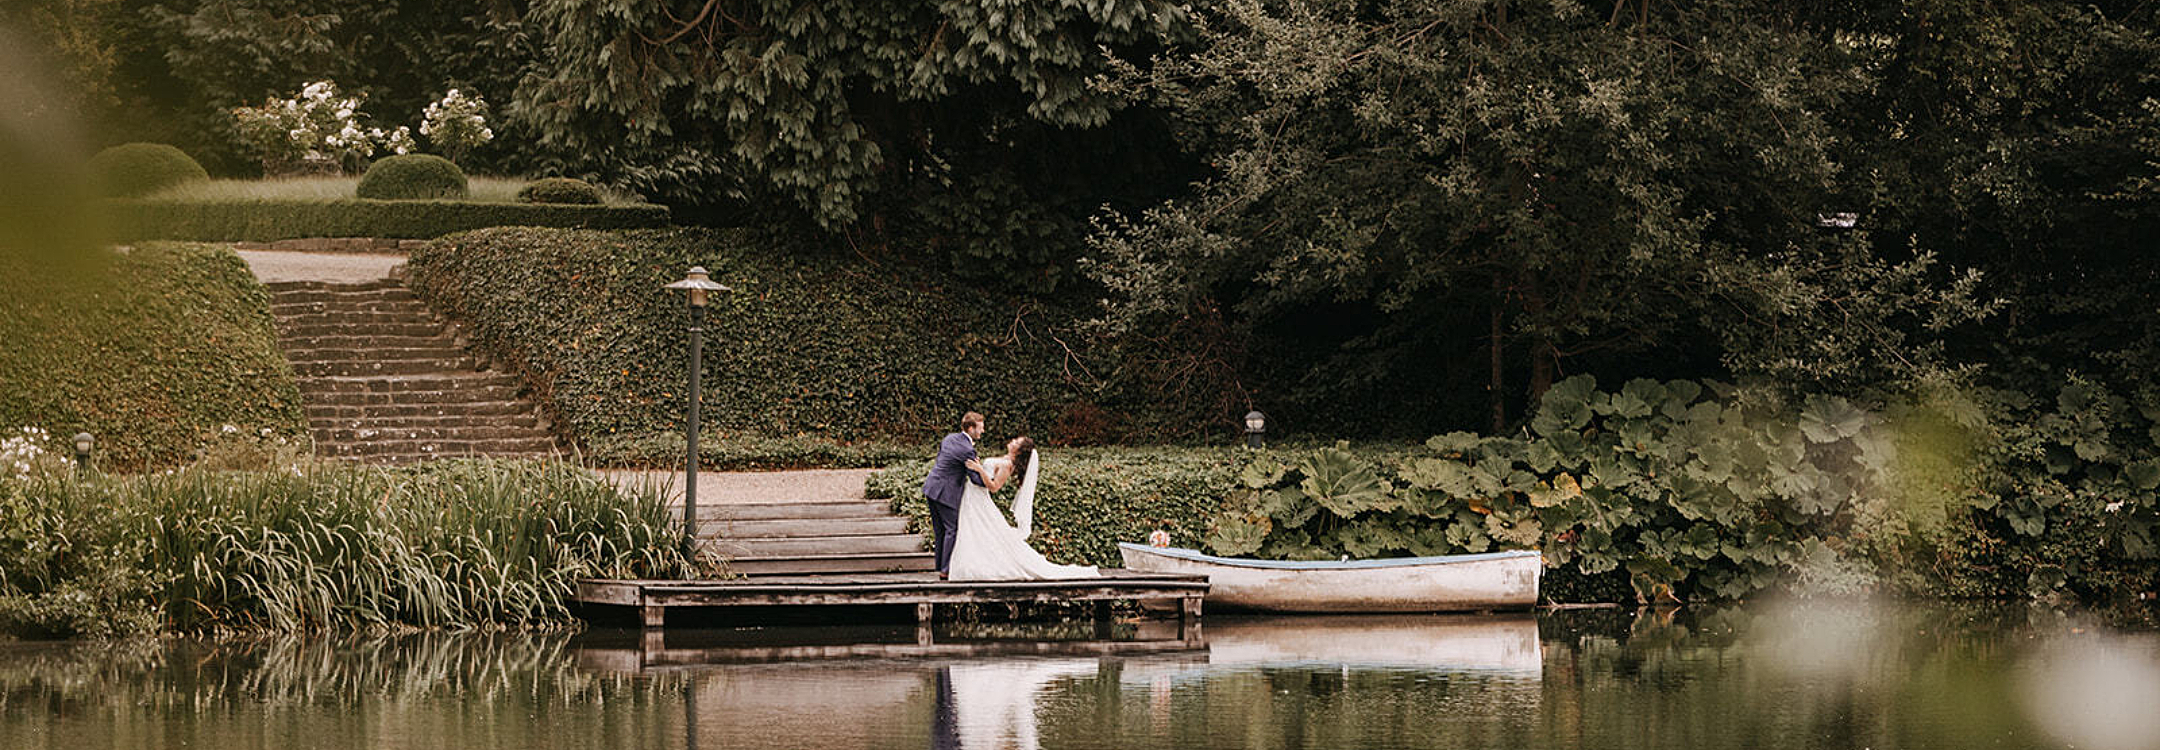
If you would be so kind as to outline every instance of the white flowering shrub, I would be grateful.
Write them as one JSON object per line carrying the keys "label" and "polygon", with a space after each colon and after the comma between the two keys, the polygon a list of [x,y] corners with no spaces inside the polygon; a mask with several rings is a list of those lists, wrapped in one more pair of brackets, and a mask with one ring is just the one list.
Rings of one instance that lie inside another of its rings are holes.
{"label": "white flowering shrub", "polygon": [[493,133],[487,122],[487,104],[478,93],[468,94],[454,87],[440,100],[426,107],[420,132],[428,138],[438,155],[455,162],[465,153],[471,149],[492,140]]}
{"label": "white flowering shrub", "polygon": [[391,132],[361,126],[364,115],[359,111],[364,95],[343,95],[330,80],[309,83],[291,99],[272,98],[259,107],[235,108],[233,112],[241,138],[261,155],[266,175],[285,174],[304,169],[311,164],[330,164],[342,171],[353,171],[379,149],[401,154],[409,152],[416,146],[409,129],[402,126]]}
{"label": "white flowering shrub", "polygon": [[38,475],[58,468],[63,459],[49,449],[51,437],[45,430],[35,427],[22,427],[0,438],[0,475],[24,481]]}

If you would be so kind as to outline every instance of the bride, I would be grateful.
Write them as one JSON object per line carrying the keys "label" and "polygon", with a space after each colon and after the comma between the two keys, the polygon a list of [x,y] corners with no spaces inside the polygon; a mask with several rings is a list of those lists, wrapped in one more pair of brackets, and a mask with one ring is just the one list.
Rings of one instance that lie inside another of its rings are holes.
{"label": "bride", "polygon": [[[952,581],[1029,580],[1091,578],[1100,575],[1095,567],[1053,564],[1026,544],[1031,531],[1032,507],[1041,460],[1032,438],[1018,437],[1007,444],[1007,455],[988,459],[968,468],[979,470],[987,486],[966,482],[948,571]],[[1008,524],[1002,510],[993,501],[991,493],[1004,487],[1016,473],[1024,477],[1013,504],[1014,524]]]}

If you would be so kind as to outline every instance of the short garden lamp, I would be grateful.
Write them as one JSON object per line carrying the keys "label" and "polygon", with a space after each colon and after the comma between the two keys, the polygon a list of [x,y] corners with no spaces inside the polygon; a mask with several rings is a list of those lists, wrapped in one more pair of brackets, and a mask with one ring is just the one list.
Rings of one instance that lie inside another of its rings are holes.
{"label": "short garden lamp", "polygon": [[90,433],[82,432],[74,436],[72,442],[74,450],[78,473],[87,474],[92,450],[94,446],[94,438]]}
{"label": "short garden lamp", "polygon": [[692,541],[698,537],[696,497],[699,450],[703,318],[711,293],[729,293],[729,288],[710,280],[708,273],[703,267],[693,267],[684,279],[665,285],[664,289],[687,290],[690,313],[689,380],[686,426],[687,462],[684,508],[684,524]]}
{"label": "short garden lamp", "polygon": [[1244,418],[1247,448],[1263,448],[1263,440],[1267,425],[1267,416],[1256,410],[1249,412]]}

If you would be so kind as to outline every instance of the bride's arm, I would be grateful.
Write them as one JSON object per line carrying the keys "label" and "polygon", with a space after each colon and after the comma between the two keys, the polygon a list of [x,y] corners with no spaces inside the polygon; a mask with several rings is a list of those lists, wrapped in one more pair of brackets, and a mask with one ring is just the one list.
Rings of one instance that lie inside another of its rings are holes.
{"label": "bride's arm", "polygon": [[990,476],[986,477],[985,486],[990,492],[998,492],[1009,481],[1013,468],[1013,464],[1009,462],[998,463]]}

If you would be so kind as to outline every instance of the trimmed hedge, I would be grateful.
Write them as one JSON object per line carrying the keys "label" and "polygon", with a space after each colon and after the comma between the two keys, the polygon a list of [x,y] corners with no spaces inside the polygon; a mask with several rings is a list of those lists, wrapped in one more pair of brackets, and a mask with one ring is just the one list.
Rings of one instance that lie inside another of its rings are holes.
{"label": "trimmed hedge", "polygon": [[557,177],[538,180],[520,189],[516,195],[520,201],[530,203],[574,204],[601,204],[602,197],[597,188],[581,180]]}
{"label": "trimmed hedge", "polygon": [[[886,441],[841,442],[810,436],[767,436],[758,434],[717,432],[703,436],[699,446],[702,466],[725,471],[762,471],[817,468],[878,468],[919,457],[923,449],[917,444]],[[670,432],[636,436],[615,435],[592,438],[583,455],[590,464],[610,467],[680,469],[687,449],[681,432]]]}
{"label": "trimmed hedge", "polygon": [[306,425],[292,371],[277,346],[269,309],[270,296],[230,248],[160,243],[100,252],[86,271],[66,276],[29,265],[15,255],[0,254],[0,401],[0,432],[21,427],[42,427],[58,441],[84,430],[96,436],[98,461],[106,468],[133,469],[174,464],[225,441],[273,437],[305,442]]}
{"label": "trimmed hedge", "polygon": [[315,237],[374,237],[408,239],[430,239],[462,231],[499,226],[526,226],[601,229],[660,227],[669,223],[669,208],[656,205],[601,206],[450,201],[386,201],[354,199],[329,201],[283,200],[220,201],[122,200],[105,203],[115,237],[123,241],[161,239],[203,242],[266,241]]}
{"label": "trimmed hedge", "polygon": [[129,197],[145,195],[180,184],[209,180],[208,172],[195,160],[180,149],[166,144],[144,143],[130,143],[104,149],[91,158],[89,168],[96,195],[111,197]]}
{"label": "trimmed hedge", "polygon": [[1066,378],[1067,353],[1054,333],[1089,310],[1083,303],[1064,307],[1001,296],[994,290],[949,289],[937,275],[900,268],[871,266],[852,254],[802,247],[793,235],[744,230],[583,231],[503,228],[448,237],[411,255],[411,285],[431,306],[462,322],[477,347],[530,376],[569,433],[595,449],[614,439],[636,440],[680,431],[687,366],[686,307],[681,296],[661,289],[698,264],[735,290],[710,308],[704,422],[712,432],[803,435],[842,442],[891,437],[915,442],[944,433],[966,410],[982,411],[999,434],[1025,431],[1050,441],[1074,434],[1061,420],[1089,397]]}
{"label": "trimmed hedge", "polygon": [[[1210,532],[1210,522],[1223,507],[1224,499],[1236,486],[1238,474],[1255,456],[1242,448],[1043,448],[1031,545],[1054,562],[1123,567],[1118,542],[1145,543],[1150,531],[1168,531],[1174,546],[1200,548]],[[894,509],[911,517],[911,529],[929,534],[926,502],[920,494],[936,445],[927,442],[917,450],[922,460],[894,466],[873,474],[866,484],[869,498],[890,500]],[[1006,509],[1019,484],[1015,482],[995,496]]]}
{"label": "trimmed hedge", "polygon": [[366,199],[403,200],[464,199],[469,193],[466,174],[453,163],[442,157],[424,154],[404,154],[384,158],[371,164],[355,188],[356,197]]}

